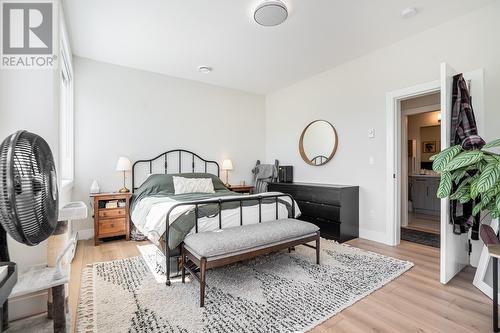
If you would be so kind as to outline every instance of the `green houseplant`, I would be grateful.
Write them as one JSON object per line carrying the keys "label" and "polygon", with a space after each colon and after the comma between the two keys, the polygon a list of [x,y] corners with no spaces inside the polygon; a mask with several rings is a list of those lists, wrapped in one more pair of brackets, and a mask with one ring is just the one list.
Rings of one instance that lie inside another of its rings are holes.
{"label": "green houseplant", "polygon": [[472,214],[475,216],[483,211],[488,211],[494,219],[500,217],[500,155],[488,150],[500,146],[500,138],[486,144],[482,149],[470,150],[463,150],[462,145],[457,145],[450,147],[431,157],[433,164],[433,170],[439,173],[441,178],[437,193],[437,197],[442,198],[448,197],[452,200],[458,200],[461,204],[466,203],[472,200],[476,202]]}

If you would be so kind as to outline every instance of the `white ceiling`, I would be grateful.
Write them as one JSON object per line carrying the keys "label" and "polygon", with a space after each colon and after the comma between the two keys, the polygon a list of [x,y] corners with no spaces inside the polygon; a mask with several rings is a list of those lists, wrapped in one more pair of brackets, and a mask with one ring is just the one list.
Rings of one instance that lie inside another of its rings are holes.
{"label": "white ceiling", "polygon": [[[289,8],[289,17],[282,25],[274,27],[261,27],[252,20],[253,10],[260,1],[252,0],[78,0],[63,0],[74,54],[84,57],[115,64],[257,93],[267,93],[326,70],[354,58],[434,26],[492,2],[491,0],[285,0]],[[409,6],[418,8],[419,14],[409,19],[401,19],[400,11]],[[212,66],[214,71],[208,74],[199,73],[196,68],[200,65]]]}

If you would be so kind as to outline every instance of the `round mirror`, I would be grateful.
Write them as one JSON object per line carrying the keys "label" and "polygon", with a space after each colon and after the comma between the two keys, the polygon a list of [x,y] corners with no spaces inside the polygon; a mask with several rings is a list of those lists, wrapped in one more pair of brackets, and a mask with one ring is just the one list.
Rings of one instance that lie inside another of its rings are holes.
{"label": "round mirror", "polygon": [[325,164],[332,159],[336,151],[338,143],[338,139],[336,131],[333,125],[327,121],[323,120],[317,120],[310,123],[302,132],[299,143],[299,151],[302,158],[308,164],[317,166]]}

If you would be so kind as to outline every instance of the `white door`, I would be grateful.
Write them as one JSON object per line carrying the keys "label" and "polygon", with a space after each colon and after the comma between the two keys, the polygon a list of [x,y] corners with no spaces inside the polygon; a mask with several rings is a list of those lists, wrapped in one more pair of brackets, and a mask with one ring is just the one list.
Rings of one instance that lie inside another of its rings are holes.
{"label": "white door", "polygon": [[[450,214],[449,199],[441,199],[441,223],[440,276],[441,283],[446,284],[469,263],[468,242],[468,234],[456,235],[453,232],[453,225],[449,224],[450,218]],[[458,73],[446,63],[441,63],[441,70],[441,150],[450,147],[452,99],[452,88],[453,76]],[[468,73],[464,73],[464,77],[471,85],[471,92],[476,119],[480,135],[484,135],[481,130],[484,125],[482,124],[483,114],[483,71],[479,70]]]}

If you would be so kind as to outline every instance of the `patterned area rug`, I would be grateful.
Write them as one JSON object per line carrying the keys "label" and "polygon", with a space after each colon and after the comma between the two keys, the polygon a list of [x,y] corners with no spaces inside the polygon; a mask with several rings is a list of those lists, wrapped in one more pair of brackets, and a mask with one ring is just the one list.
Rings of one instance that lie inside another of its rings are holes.
{"label": "patterned area rug", "polygon": [[321,266],[314,263],[314,250],[300,245],[290,254],[282,252],[260,257],[250,261],[208,271],[205,308],[199,308],[199,285],[195,280],[182,284],[178,280],[169,287],[157,282],[142,257],[136,257],[91,265],[83,272],[82,289],[78,311],[77,332],[305,332],[386,284],[412,267],[412,262],[403,261],[322,239]]}

